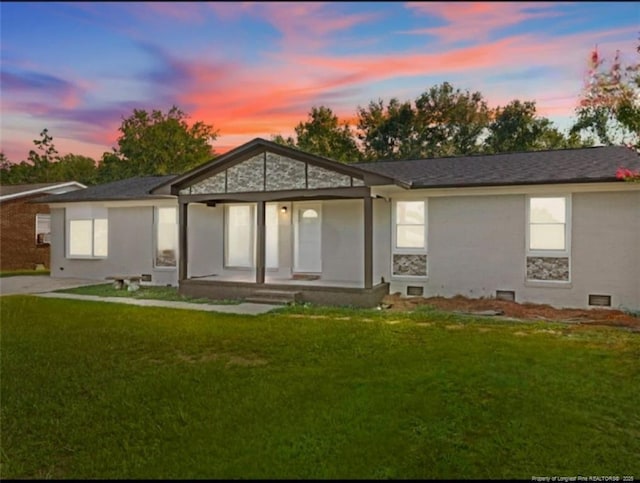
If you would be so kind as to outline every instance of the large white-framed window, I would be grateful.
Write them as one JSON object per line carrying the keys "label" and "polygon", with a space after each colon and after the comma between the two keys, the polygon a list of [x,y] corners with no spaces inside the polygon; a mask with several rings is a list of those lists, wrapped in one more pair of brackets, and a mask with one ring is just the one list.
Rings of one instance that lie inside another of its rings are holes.
{"label": "large white-framed window", "polygon": [[427,278],[427,246],[428,206],[426,198],[420,200],[393,200],[392,207],[392,222],[393,226],[392,241],[392,277]]}
{"label": "large white-framed window", "polygon": [[50,244],[51,230],[50,228],[51,224],[51,214],[43,214],[37,213],[35,220],[35,241],[37,245],[41,245]]}
{"label": "large white-framed window", "polygon": [[[256,231],[257,216],[255,204],[226,204],[225,209],[225,267],[232,268],[254,268],[256,255]],[[278,243],[279,237],[278,232],[279,220],[277,203],[265,203],[265,244],[266,268],[271,269],[278,268]]]}
{"label": "large white-framed window", "polygon": [[551,195],[547,196],[527,196],[527,251],[529,255],[552,256],[568,256],[570,251],[570,225],[571,199],[570,195]]}
{"label": "large white-framed window", "polygon": [[178,232],[177,207],[155,207],[154,212],[155,249],[154,266],[157,268],[175,268],[177,264],[178,244]]}
{"label": "large white-framed window", "polygon": [[265,207],[265,219],[266,265],[266,269],[277,269],[279,265],[279,256],[278,252],[279,244],[279,212],[277,203],[267,203]]}
{"label": "large white-framed window", "polygon": [[96,259],[108,257],[108,243],[109,233],[108,212],[106,208],[102,207],[68,207],[65,214],[66,220],[66,258]]}
{"label": "large white-framed window", "polygon": [[69,235],[68,240],[68,258],[106,258],[108,255],[108,220],[97,218],[95,219],[69,219],[68,230]]}
{"label": "large white-framed window", "polygon": [[227,204],[225,207],[225,266],[232,268],[251,268],[254,266],[255,254],[255,205],[251,204]]}

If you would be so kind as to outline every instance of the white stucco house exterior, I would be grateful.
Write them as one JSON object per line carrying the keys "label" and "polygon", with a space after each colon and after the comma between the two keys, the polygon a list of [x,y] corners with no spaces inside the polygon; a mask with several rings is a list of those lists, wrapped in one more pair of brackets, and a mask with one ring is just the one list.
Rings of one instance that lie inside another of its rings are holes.
{"label": "white stucco house exterior", "polygon": [[375,306],[386,293],[429,296],[505,297],[521,302],[545,303],[558,307],[608,306],[640,311],[640,184],[616,180],[617,168],[640,169],[639,155],[627,147],[607,147],[351,164],[344,164],[257,138],[185,174],[177,176],[135,178],[46,198],[51,208],[51,276],[80,277],[101,280],[117,273],[141,274],[148,283],[178,285],[182,293],[213,298],[251,298],[264,291],[292,292],[298,300],[337,305]]}

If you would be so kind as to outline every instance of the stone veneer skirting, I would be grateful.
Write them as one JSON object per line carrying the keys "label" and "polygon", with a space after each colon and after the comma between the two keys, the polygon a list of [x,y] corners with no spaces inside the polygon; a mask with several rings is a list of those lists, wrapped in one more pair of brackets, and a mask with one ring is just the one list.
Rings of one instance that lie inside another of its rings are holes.
{"label": "stone veneer skirting", "polygon": [[427,276],[427,255],[401,254],[393,254],[393,275],[406,276]]}
{"label": "stone veneer skirting", "polygon": [[569,257],[527,257],[527,280],[553,281],[569,281]]}

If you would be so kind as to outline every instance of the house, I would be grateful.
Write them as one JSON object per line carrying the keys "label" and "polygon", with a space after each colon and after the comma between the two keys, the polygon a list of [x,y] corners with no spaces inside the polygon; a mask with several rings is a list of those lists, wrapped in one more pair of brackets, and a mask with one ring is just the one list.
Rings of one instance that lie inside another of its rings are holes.
{"label": "house", "polygon": [[50,237],[50,224],[49,205],[32,202],[41,196],[69,192],[86,188],[83,184],[74,181],[64,182],[14,185],[0,185],[0,270],[12,270],[31,269],[49,267]]}
{"label": "house", "polygon": [[153,188],[175,177],[171,176],[136,177],[90,187],[85,190],[44,198],[51,208],[52,247],[51,252],[51,277],[71,277],[105,281],[106,277],[116,275],[144,275],[144,280],[155,285],[177,285],[177,200],[175,196],[150,193]]}
{"label": "house", "polygon": [[639,154],[622,146],[355,164],[343,164],[258,138],[184,174],[166,179],[126,181],[136,186],[125,199],[114,196],[120,187],[114,184],[74,193],[52,197],[52,275],[101,278],[123,270],[144,274],[151,283],[179,284],[181,293],[214,298],[257,298],[280,294],[311,302],[338,305],[375,306],[385,294],[496,297],[563,307],[608,306],[640,310],[640,184],[616,180],[617,168],[640,169]]}

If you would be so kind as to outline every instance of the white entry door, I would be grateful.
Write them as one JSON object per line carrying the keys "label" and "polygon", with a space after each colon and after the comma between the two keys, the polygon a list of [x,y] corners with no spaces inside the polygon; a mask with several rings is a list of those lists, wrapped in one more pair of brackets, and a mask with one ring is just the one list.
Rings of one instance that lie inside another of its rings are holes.
{"label": "white entry door", "polygon": [[321,273],[321,203],[305,203],[294,205],[294,271],[308,273]]}

